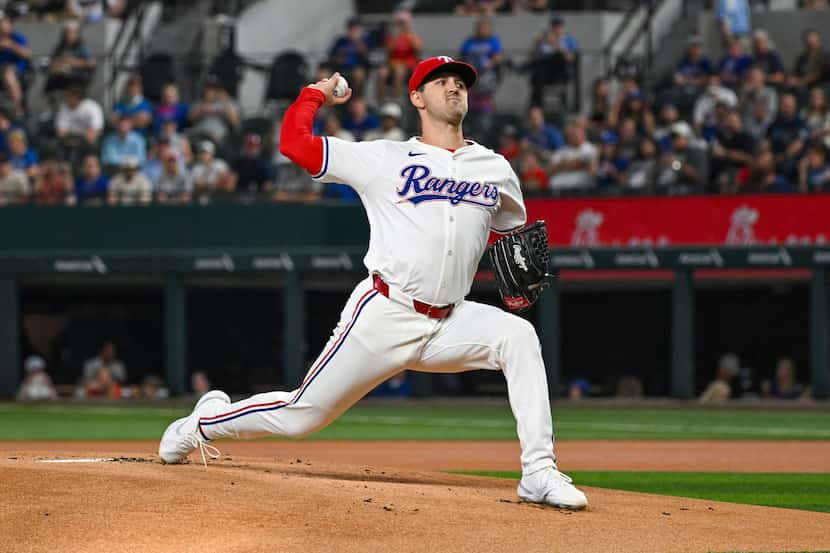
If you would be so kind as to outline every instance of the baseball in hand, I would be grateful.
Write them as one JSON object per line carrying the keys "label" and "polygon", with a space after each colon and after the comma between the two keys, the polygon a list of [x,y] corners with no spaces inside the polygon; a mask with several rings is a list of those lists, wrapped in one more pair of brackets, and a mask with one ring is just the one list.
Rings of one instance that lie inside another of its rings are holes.
{"label": "baseball in hand", "polygon": [[337,98],[344,97],[348,91],[349,85],[346,79],[341,75],[339,75],[333,92],[333,96]]}

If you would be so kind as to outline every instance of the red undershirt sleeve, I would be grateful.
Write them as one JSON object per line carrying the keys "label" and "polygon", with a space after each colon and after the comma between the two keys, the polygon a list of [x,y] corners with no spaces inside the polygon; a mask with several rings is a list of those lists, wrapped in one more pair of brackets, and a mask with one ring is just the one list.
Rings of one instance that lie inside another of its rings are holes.
{"label": "red undershirt sleeve", "polygon": [[318,110],[324,104],[325,96],[321,91],[309,87],[305,87],[295,102],[289,107],[284,116],[280,134],[280,152],[295,163],[308,171],[314,177],[324,171],[323,164],[323,139],[312,134],[314,119]]}

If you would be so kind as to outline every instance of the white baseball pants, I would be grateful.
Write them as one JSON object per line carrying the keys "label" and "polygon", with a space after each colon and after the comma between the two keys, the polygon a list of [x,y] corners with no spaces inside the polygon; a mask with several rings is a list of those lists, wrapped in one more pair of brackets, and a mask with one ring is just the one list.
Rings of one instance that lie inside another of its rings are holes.
{"label": "white baseball pants", "polygon": [[206,438],[247,437],[266,433],[289,437],[302,437],[325,427],[379,384],[403,370],[446,373],[480,369],[501,370],[506,378],[510,405],[517,424],[523,472],[527,474],[555,465],[553,432],[547,382],[539,341],[533,326],[523,319],[495,307],[463,300],[446,320],[432,319],[415,311],[412,306],[393,292],[390,300],[374,289],[370,277],[355,286],[332,336],[298,388],[294,391],[262,393],[232,404],[221,413],[200,420],[200,429]]}

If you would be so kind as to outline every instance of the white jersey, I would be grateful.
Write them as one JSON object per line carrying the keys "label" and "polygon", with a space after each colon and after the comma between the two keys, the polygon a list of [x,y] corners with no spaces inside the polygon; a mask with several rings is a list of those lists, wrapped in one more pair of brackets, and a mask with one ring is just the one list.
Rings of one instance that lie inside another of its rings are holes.
{"label": "white jersey", "polygon": [[445,305],[460,302],[469,292],[481,257],[486,249],[489,230],[507,232],[525,225],[526,213],[518,178],[504,157],[472,141],[454,151],[426,144],[415,138],[402,142],[385,140],[351,143],[332,137],[324,137],[323,165],[315,179],[346,184],[354,188],[360,196],[366,210],[370,226],[370,243],[364,262],[370,273],[377,273],[388,283],[412,298],[434,305]]}

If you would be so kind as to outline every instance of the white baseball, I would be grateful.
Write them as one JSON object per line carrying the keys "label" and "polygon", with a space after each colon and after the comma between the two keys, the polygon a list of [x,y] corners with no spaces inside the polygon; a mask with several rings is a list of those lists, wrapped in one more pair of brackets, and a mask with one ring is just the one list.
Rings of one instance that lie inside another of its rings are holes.
{"label": "white baseball", "polygon": [[346,95],[348,91],[349,85],[346,79],[341,75],[339,74],[337,82],[333,91],[333,96],[338,98]]}

